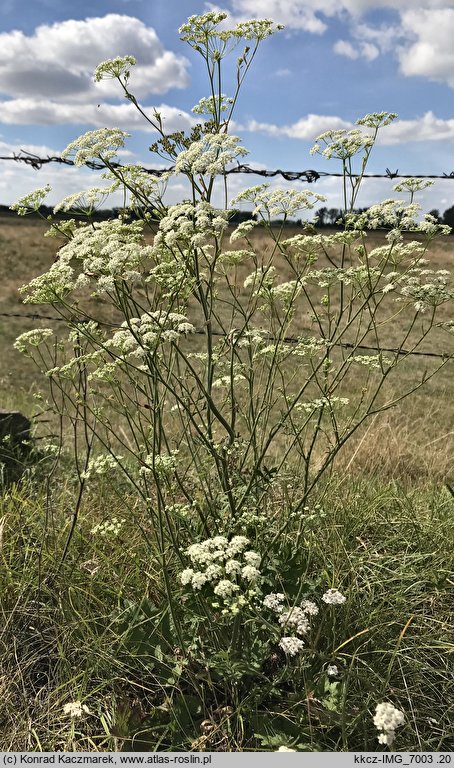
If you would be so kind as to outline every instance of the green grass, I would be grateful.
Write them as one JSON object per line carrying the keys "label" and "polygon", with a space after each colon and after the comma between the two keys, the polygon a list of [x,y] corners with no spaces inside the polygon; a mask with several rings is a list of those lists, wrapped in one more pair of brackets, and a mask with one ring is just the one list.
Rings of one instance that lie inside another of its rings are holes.
{"label": "green grass", "polygon": [[[56,484],[49,507],[43,488],[30,482],[13,488],[3,496],[0,513],[4,524],[2,541],[0,654],[2,669],[2,709],[0,719],[0,750],[103,750],[136,748],[138,738],[145,749],[272,750],[283,744],[310,751],[376,751],[378,747],[372,716],[376,703],[389,700],[405,712],[406,724],[396,735],[396,749],[414,751],[446,751],[452,748],[454,719],[452,553],[454,544],[453,499],[443,487],[407,492],[397,484],[331,480],[318,504],[304,513],[299,557],[282,560],[278,580],[287,593],[304,581],[316,600],[327,586],[334,585],[347,595],[346,605],[322,610],[315,620],[303,663],[285,662],[271,637],[261,670],[239,669],[234,685],[226,671],[187,669],[179,667],[179,642],[172,627],[154,632],[159,622],[145,608],[163,597],[164,585],[151,541],[150,523],[126,489],[98,485],[86,496],[68,558],[59,566],[71,520],[76,484],[66,471],[66,485]],[[116,516],[126,520],[117,537],[92,536],[93,523]],[[72,722],[62,714],[65,702],[82,700],[93,714]],[[341,672],[331,689],[325,671],[328,663],[335,663]],[[264,539],[277,529],[278,518],[273,518]],[[210,628],[197,628],[209,644]],[[291,530],[280,550],[292,547]],[[174,561],[170,569],[174,579],[181,567]]]}

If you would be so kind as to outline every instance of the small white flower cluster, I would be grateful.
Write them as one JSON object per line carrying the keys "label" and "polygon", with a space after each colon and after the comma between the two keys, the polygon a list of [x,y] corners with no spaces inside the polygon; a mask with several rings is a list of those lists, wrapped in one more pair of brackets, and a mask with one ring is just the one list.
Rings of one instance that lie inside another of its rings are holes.
{"label": "small white flower cluster", "polygon": [[116,353],[121,353],[122,355],[143,358],[161,343],[177,341],[181,336],[190,333],[195,333],[195,327],[187,321],[186,316],[178,313],[167,312],[163,310],[147,313],[138,318],[133,317],[128,321],[123,322],[120,329],[114,333],[111,339],[106,342],[106,347],[114,349]]}
{"label": "small white flower cluster", "polygon": [[54,213],[56,213],[61,210],[67,212],[73,209],[91,210],[106,200],[113,190],[111,187],[93,187],[80,191],[67,196],[60,201],[53,209]]}
{"label": "small white flower cluster", "polygon": [[132,55],[121,56],[101,62],[96,68],[94,74],[94,81],[99,82],[104,79],[120,78],[123,75],[126,80],[129,79],[130,73],[130,68],[136,64],[136,60]]}
{"label": "small white flower cluster", "polygon": [[321,252],[326,252],[327,249],[339,245],[345,245],[350,246],[360,239],[360,234],[355,231],[344,230],[329,235],[323,234],[319,234],[305,235],[299,234],[282,241],[281,244],[284,248],[292,248],[302,253],[307,257],[315,257]]}
{"label": "small white flower cluster", "polygon": [[286,752],[284,753],[296,752],[297,750],[292,749],[285,746],[280,746],[276,752],[281,752],[279,753]]}
{"label": "small white flower cluster", "polygon": [[238,535],[229,540],[224,536],[218,536],[192,545],[188,548],[187,553],[193,566],[198,569],[187,568],[180,575],[180,582],[184,585],[190,585],[196,592],[206,585],[210,585],[215,596],[214,607],[222,607],[222,613],[236,614],[259,593],[259,585],[262,578],[259,568],[261,557],[256,551],[246,549],[250,542],[246,537]]}
{"label": "small white flower cluster", "polygon": [[283,603],[285,599],[285,595],[282,593],[269,593],[263,600],[263,606],[277,613],[281,613],[283,610]]}
{"label": "small white flower cluster", "polygon": [[240,373],[235,373],[235,366],[234,364],[233,377],[231,373],[218,378],[213,381],[212,387],[221,389],[228,388],[232,385],[236,383],[241,383],[246,381],[246,377]]}
{"label": "small white flower cluster", "polygon": [[252,212],[252,216],[260,216],[262,219],[267,220],[276,216],[285,216],[290,217],[299,211],[308,209],[309,210],[313,209],[316,203],[326,201],[325,197],[307,190],[299,191],[290,189],[276,188],[271,188],[269,184],[265,183],[247,189],[237,195],[230,205],[234,206],[243,201],[250,202],[255,206]]}
{"label": "small white flower cluster", "polygon": [[25,303],[51,303],[61,301],[74,287],[74,270],[70,264],[71,256],[66,254],[51,265],[50,269],[45,273],[35,278],[19,289]]}
{"label": "small white flower cluster", "polygon": [[255,256],[255,254],[253,251],[244,249],[240,249],[236,250],[223,250],[218,259],[217,263],[219,264],[238,265],[244,261],[249,260]]}
{"label": "small white flower cluster", "polygon": [[298,412],[312,413],[323,408],[327,408],[331,413],[334,409],[334,407],[341,407],[349,404],[349,399],[344,397],[333,396],[331,397],[322,397],[309,402],[303,402],[295,404],[295,411]]}
{"label": "small white flower cluster", "polygon": [[17,337],[13,345],[15,349],[25,354],[30,354],[29,347],[37,347],[44,341],[54,335],[53,329],[48,328],[40,328],[25,332]]}
{"label": "small white flower cluster", "polygon": [[454,291],[448,287],[450,280],[450,272],[444,269],[438,270],[412,268],[405,280],[406,284],[401,287],[401,296],[410,298],[415,301],[414,306],[417,312],[424,312],[430,307],[436,307],[454,298]]}
{"label": "small white flower cluster", "polygon": [[295,343],[291,349],[291,354],[296,356],[305,357],[312,357],[319,353],[324,353],[330,345],[329,340],[321,338],[311,337],[299,337],[296,344]]}
{"label": "small white flower cluster", "polygon": [[393,187],[394,191],[400,192],[404,191],[413,194],[416,192],[421,191],[429,187],[434,185],[435,182],[433,180],[417,178],[409,178],[403,180],[399,182]]}
{"label": "small white flower cluster", "polygon": [[221,43],[236,42],[241,39],[261,41],[276,31],[283,29],[283,25],[274,23],[271,19],[252,20],[238,23],[233,29],[218,29],[219,25],[227,19],[227,14],[223,12],[211,11],[201,15],[192,15],[179,29],[182,41],[187,42],[199,52],[202,46],[212,53],[214,59],[220,59],[222,49]]}
{"label": "small white flower cluster", "polygon": [[287,636],[280,639],[279,645],[284,652],[288,656],[294,656],[298,654],[304,647],[304,641],[299,638],[295,636]]}
{"label": "small white flower cluster", "polygon": [[288,310],[293,304],[301,293],[304,281],[300,279],[285,282],[273,287],[271,291],[270,299],[273,301],[278,301],[282,303],[284,309]]}
{"label": "small white flower cluster", "polygon": [[51,190],[51,185],[46,185],[45,187],[39,188],[29,193],[21,198],[10,206],[10,209],[16,211],[18,215],[23,216],[31,212],[37,211],[45,198]]}
{"label": "small white flower cluster", "polygon": [[310,154],[319,154],[328,159],[335,158],[345,160],[352,157],[357,154],[362,150],[370,150],[374,142],[374,138],[371,134],[360,129],[352,129],[350,130],[340,129],[327,131],[318,136],[315,145],[310,149]]}
{"label": "small white flower cluster", "polygon": [[240,138],[234,135],[214,133],[216,134],[205,134],[201,140],[192,142],[189,148],[179,153],[175,163],[175,172],[193,175],[206,174],[212,176],[223,173],[229,163],[248,154],[248,150],[240,145]]}
{"label": "small white flower cluster", "polygon": [[108,521],[103,522],[96,525],[92,528],[90,532],[92,535],[109,536],[117,536],[125,522],[124,518],[113,517]]}
{"label": "small white flower cluster", "polygon": [[366,367],[370,369],[381,369],[385,366],[392,365],[392,361],[388,358],[383,357],[381,354],[377,355],[354,355],[348,358],[348,362],[357,363]]}
{"label": "small white flower cluster", "polygon": [[[214,208],[208,202],[199,202],[194,205],[189,202],[182,202],[168,208],[166,215],[161,220],[154,240],[153,251],[153,256],[159,261],[165,251],[172,249],[177,258],[182,249],[205,245],[208,240],[220,237],[228,225],[228,211]],[[173,271],[179,266],[173,262]]]}
{"label": "small white flower cluster", "polygon": [[308,616],[303,608],[295,607],[281,613],[278,620],[280,625],[293,630],[298,635],[304,635],[308,632],[310,625]]}
{"label": "small white flower cluster", "polygon": [[365,211],[359,214],[347,214],[346,219],[347,226],[357,230],[372,229],[376,229],[382,227],[389,227],[393,230],[414,229],[417,227],[416,218],[421,210],[421,205],[414,203],[409,204],[402,200],[398,199],[388,198],[377,204],[372,205]]}
{"label": "small white flower cluster", "polygon": [[244,288],[252,287],[253,296],[266,291],[270,291],[273,287],[276,271],[276,267],[272,266],[261,266],[252,273],[246,277],[243,283]]}
{"label": "small white flower cluster", "polygon": [[167,182],[172,176],[172,172],[163,172],[158,176],[154,176],[148,173],[140,166],[129,164],[125,164],[113,171],[107,170],[102,174],[102,178],[112,181],[109,189],[113,192],[119,189],[125,194],[129,193],[133,201],[138,201],[142,206],[146,200],[149,205],[154,199],[160,201]]}
{"label": "small white flower cluster", "polygon": [[211,11],[201,15],[191,15],[185,23],[180,26],[179,31],[181,40],[185,42],[200,44],[205,42],[208,36],[218,34],[216,27],[220,24],[227,18],[227,14],[224,12]]}
{"label": "small white flower cluster", "polygon": [[357,120],[355,124],[365,126],[370,128],[377,129],[380,127],[387,126],[397,118],[397,114],[384,111],[378,112],[366,114],[365,116]]}
{"label": "small white flower cluster", "polygon": [[81,478],[87,480],[96,475],[102,476],[113,469],[118,469],[118,462],[122,460],[122,456],[115,457],[110,454],[106,454],[89,459],[87,469],[81,473]]}
{"label": "small white flower cluster", "polygon": [[241,222],[235,229],[232,233],[230,237],[230,242],[233,243],[240,239],[247,239],[248,234],[256,227],[260,224],[260,221],[253,219]]}
{"label": "small white flower cluster", "polygon": [[217,115],[221,112],[227,111],[228,107],[233,104],[233,99],[223,94],[213,96],[204,97],[199,100],[198,104],[193,107],[191,111],[196,114],[214,116],[212,115]]}
{"label": "small white flower cluster", "polygon": [[[379,262],[390,263],[394,265],[401,264],[406,261],[414,263],[424,254],[425,249],[419,241],[401,242],[393,241],[388,245],[380,246],[369,251],[368,256],[369,262],[372,258]],[[400,274],[401,273],[396,273],[396,277]]]}
{"label": "small white flower cluster", "polygon": [[276,24],[270,19],[265,19],[257,20],[253,19],[248,21],[238,23],[234,31],[235,36],[239,38],[243,38],[247,40],[262,40],[278,31],[284,30],[284,25],[280,24]]}
{"label": "small white flower cluster", "polygon": [[88,277],[96,281],[99,292],[114,289],[116,280],[141,282],[141,267],[146,259],[151,256],[152,247],[143,244],[143,222],[137,221],[126,224],[120,218],[114,221],[94,222],[92,226],[79,228],[69,243],[61,249],[60,254],[68,252],[75,259],[82,260],[82,273],[79,277],[75,287],[89,283]]}
{"label": "small white flower cluster", "polygon": [[298,654],[304,646],[304,641],[300,639],[297,635],[306,635],[310,628],[310,621],[309,617],[318,615],[319,610],[316,604],[312,601],[306,599],[301,602],[300,606],[294,606],[287,610],[284,610],[285,595],[282,593],[269,593],[263,600],[263,606],[277,614],[279,623],[284,629],[288,628],[294,631],[296,635],[290,636],[283,636],[280,641],[279,645],[287,656],[294,656]]}
{"label": "small white flower cluster", "polygon": [[[99,292],[114,289],[116,279],[135,281],[142,279],[139,269],[145,259],[151,255],[152,247],[143,245],[143,222],[139,221],[126,224],[120,219],[113,221],[94,222],[76,229],[71,240],[60,249],[57,261],[53,263],[48,271],[20,289],[26,296],[25,301],[29,303],[45,303],[57,300],[73,289],[85,286],[95,279]],[[75,278],[74,261],[82,262],[80,274]]]}
{"label": "small white flower cluster", "polygon": [[89,715],[91,713],[87,705],[82,704],[80,700],[76,700],[78,701],[68,703],[64,705],[63,709],[63,713],[73,718],[80,718],[85,714]]}
{"label": "small white flower cluster", "polygon": [[321,287],[326,287],[340,283],[347,285],[359,285],[370,284],[372,280],[377,279],[381,276],[381,271],[377,268],[364,265],[356,267],[342,268],[338,267],[334,268],[330,267],[318,270],[313,270],[307,275],[307,279],[318,284]]}
{"label": "small white flower cluster", "polygon": [[74,153],[74,165],[80,166],[95,158],[105,161],[113,158],[117,155],[117,151],[124,146],[124,140],[129,134],[117,128],[102,128],[90,131],[80,136],[68,145],[62,153],[62,158],[66,158],[70,155]]}
{"label": "small white flower cluster", "polygon": [[332,588],[328,590],[322,595],[322,599],[326,604],[333,605],[343,605],[346,601],[346,597],[337,590]]}
{"label": "small white flower cluster", "polygon": [[144,476],[150,475],[154,472],[155,476],[162,478],[169,477],[175,473],[177,462],[177,457],[179,453],[178,449],[177,449],[166,455],[162,454],[148,455],[145,457],[143,465],[138,472]]}
{"label": "small white flower cluster", "polygon": [[384,745],[391,746],[395,738],[395,732],[397,728],[404,724],[405,720],[404,713],[391,704],[386,702],[382,702],[377,705],[375,714],[373,720],[375,727],[381,732],[378,737],[379,743]]}

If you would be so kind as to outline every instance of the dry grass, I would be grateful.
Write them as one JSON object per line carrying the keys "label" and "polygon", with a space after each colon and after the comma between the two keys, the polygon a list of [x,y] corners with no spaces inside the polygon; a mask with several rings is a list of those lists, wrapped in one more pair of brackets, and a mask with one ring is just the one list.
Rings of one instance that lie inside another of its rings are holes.
{"label": "dry grass", "polygon": [[[355,436],[338,458],[338,468],[347,473],[362,472],[407,480],[411,483],[452,479],[452,459],[454,444],[454,409],[452,395],[452,363],[448,363],[442,371],[419,390],[413,397],[371,422]],[[48,225],[38,220],[0,218],[0,261],[3,277],[0,287],[0,303],[3,313],[55,314],[49,308],[22,304],[18,290],[20,286],[47,269],[53,261],[60,244],[58,240],[43,237]],[[54,327],[57,332],[61,324],[47,320],[0,316],[0,338],[2,366],[0,372],[0,388],[1,406],[20,408],[30,415],[35,408],[31,394],[46,385],[32,363],[13,348],[13,342],[20,333],[38,326]],[[437,242],[430,252],[431,267],[437,269],[450,267],[454,250],[453,238],[443,238]],[[396,392],[408,383],[417,372],[431,369],[435,362],[432,358],[415,357],[404,373],[392,385]],[[432,344],[420,347],[425,351],[454,353],[452,338],[440,332],[433,337]],[[392,347],[396,345],[400,325],[396,322],[385,326],[381,344]],[[296,316],[291,330],[294,335],[310,330],[310,311]],[[259,231],[254,236],[256,249],[266,259],[271,253],[272,246],[264,233]],[[274,261],[282,280],[293,279],[291,269],[280,256]],[[111,314],[108,305],[97,299],[96,311],[99,318],[106,319]],[[252,270],[252,265],[246,263],[238,268],[237,281],[241,286],[244,279]],[[371,248],[383,243],[383,236],[377,232],[368,236]],[[301,231],[289,227],[285,232],[285,237],[290,237]],[[220,314],[227,322],[227,307]],[[319,267],[325,266],[320,260]]]}

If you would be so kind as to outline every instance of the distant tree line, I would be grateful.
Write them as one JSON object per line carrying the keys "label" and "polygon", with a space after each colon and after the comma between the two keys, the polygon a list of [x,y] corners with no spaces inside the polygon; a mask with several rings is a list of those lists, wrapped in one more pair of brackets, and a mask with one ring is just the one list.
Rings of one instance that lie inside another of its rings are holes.
{"label": "distant tree line", "polygon": [[[341,226],[343,219],[343,209],[323,207],[316,210],[317,220],[315,226],[319,228]],[[79,210],[70,211],[65,213],[61,212],[54,214],[51,206],[41,205],[39,211],[28,215],[34,218],[40,217],[58,219],[65,218],[69,215],[82,220],[87,217]],[[440,223],[449,225],[454,229],[454,205],[442,212],[442,215],[438,209],[432,209],[429,213]],[[124,210],[120,208],[94,210],[91,215],[92,220],[100,221],[118,217]],[[230,223],[237,224],[246,220],[257,219],[248,211],[235,211],[230,218]],[[4,216],[17,217],[16,212],[10,210],[9,206],[0,205],[0,217]],[[304,222],[300,219],[290,220],[285,221],[285,226],[303,226]],[[162,217],[152,207],[149,211],[156,222]],[[358,214],[366,212],[367,208],[354,209],[353,213]],[[278,219],[271,222],[274,226],[282,226],[282,220]],[[132,212],[128,210],[128,214],[131,219],[139,218]]]}

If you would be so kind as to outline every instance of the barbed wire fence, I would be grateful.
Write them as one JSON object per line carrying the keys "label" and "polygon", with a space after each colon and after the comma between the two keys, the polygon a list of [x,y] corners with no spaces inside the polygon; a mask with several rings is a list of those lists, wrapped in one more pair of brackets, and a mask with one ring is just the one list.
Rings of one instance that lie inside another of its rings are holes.
{"label": "barbed wire fence", "polygon": [[[225,171],[225,175],[238,174],[252,174],[268,178],[279,176],[288,181],[304,180],[308,183],[314,183],[324,177],[343,177],[343,173],[328,172],[311,169],[301,171],[256,169],[244,164],[240,164]],[[11,161],[27,165],[38,171],[45,165],[53,163],[69,166],[75,166],[75,161],[57,156],[41,157],[25,150],[10,155],[0,156],[0,161]],[[411,178],[428,179],[454,179],[454,171],[440,174],[400,174],[398,168],[395,172],[386,167],[385,173],[377,174],[363,174],[364,178],[407,179]],[[167,168],[154,168],[139,166],[142,171],[151,175],[160,176],[174,170],[174,165]],[[93,170],[104,170],[108,167],[104,163],[95,161],[86,161],[83,166]],[[125,166],[120,163],[112,162],[111,167],[120,169]]]}
{"label": "barbed wire fence", "polygon": [[[396,354],[402,356],[414,356],[427,357],[446,360],[454,357],[454,352],[450,353],[445,353],[427,352],[416,350],[409,350],[404,348],[378,347],[371,346],[346,342],[335,342],[331,343],[327,341],[333,347],[366,351],[372,351],[377,353],[386,352]],[[71,323],[71,319],[56,316],[37,314],[39,313],[18,313],[0,312],[0,317],[9,318],[21,318],[35,320],[45,320],[49,321]],[[300,337],[286,336],[279,340],[287,344],[298,344],[300,341]],[[119,323],[110,323],[103,321],[96,321],[98,325],[110,328],[120,328],[125,326]],[[212,336],[228,339],[231,334],[226,334],[222,332],[213,330]],[[279,341],[275,336],[268,334],[263,336],[263,340],[274,342]],[[89,320],[82,320],[78,319],[74,322],[81,326],[85,322],[92,322]],[[193,335],[205,335],[204,330],[196,330]]]}
{"label": "barbed wire fence", "polygon": [[[312,169],[300,171],[295,171],[256,169],[244,164],[239,164],[232,168],[225,170],[224,175],[239,174],[252,174],[267,178],[280,176],[287,181],[295,181],[304,180],[308,183],[314,183],[325,177],[343,177],[342,173],[319,171]],[[75,166],[75,161],[57,156],[41,157],[24,150],[7,156],[0,156],[0,161],[11,161],[25,164],[38,171],[47,164],[54,163],[69,166]],[[448,360],[454,357],[454,353],[444,353],[428,352],[398,348],[390,348],[361,345],[345,342],[338,342],[331,346],[365,351],[386,352],[404,356],[417,356]],[[386,167],[385,174],[363,174],[363,178],[404,179],[414,178],[423,179],[454,179],[454,172],[439,174],[400,174],[398,170],[393,171]],[[18,318],[36,320],[45,320],[57,322],[68,322],[66,318],[35,313],[18,313],[0,312],[0,317],[9,318]],[[139,166],[142,171],[151,175],[160,176],[174,170],[173,166],[166,168],[154,168]],[[95,161],[86,161],[83,166],[93,170],[104,170],[108,167],[104,163]],[[282,339],[285,344],[298,344],[299,338],[289,336]],[[113,328],[121,326],[114,323],[99,322],[99,325]],[[125,166],[121,163],[111,162],[110,167],[121,169]],[[213,332],[214,336],[227,338],[226,334],[219,332]],[[278,341],[275,337],[270,335],[265,337],[267,341]],[[203,335],[204,331],[196,329],[196,335]]]}

